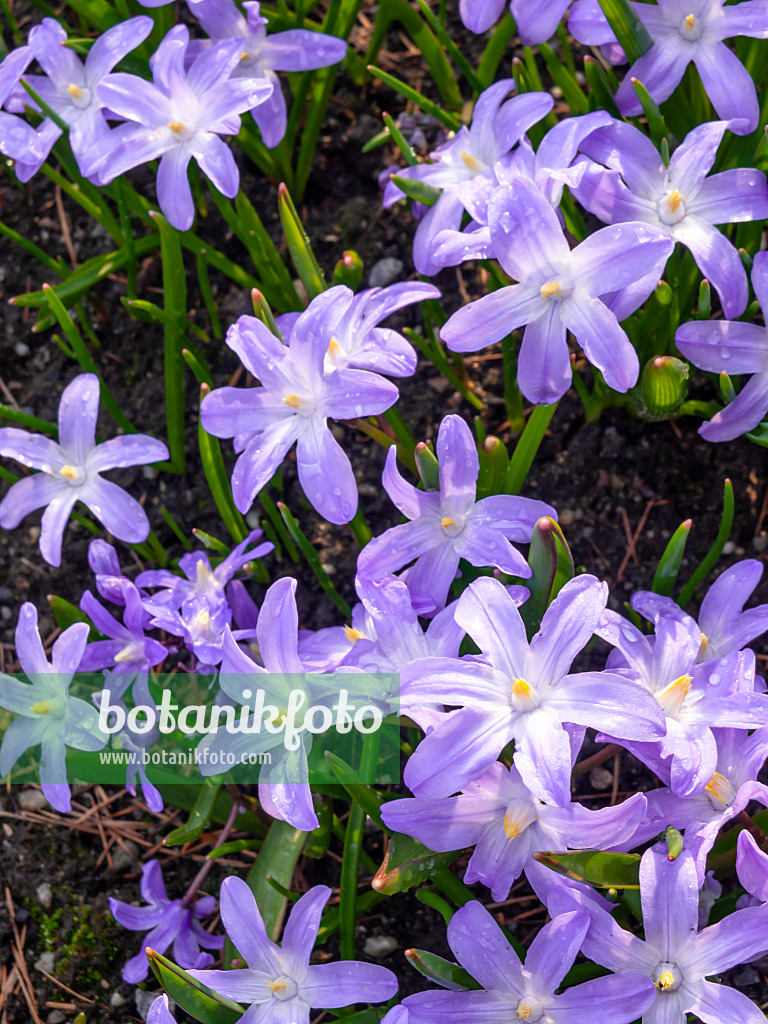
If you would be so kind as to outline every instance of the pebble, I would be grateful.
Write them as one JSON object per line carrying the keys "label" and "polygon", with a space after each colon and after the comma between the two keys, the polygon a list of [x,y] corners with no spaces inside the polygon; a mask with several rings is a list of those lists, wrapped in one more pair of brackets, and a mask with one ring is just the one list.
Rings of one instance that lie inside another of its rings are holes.
{"label": "pebble", "polygon": [[753,538],[752,545],[755,551],[762,552],[768,548],[768,534],[762,532],[760,535]]}
{"label": "pebble", "polygon": [[4,605],[0,607],[0,617],[4,621],[9,621],[12,617],[12,609]]}
{"label": "pebble", "polygon": [[398,942],[394,937],[384,935],[370,936],[364,944],[363,950],[366,955],[381,958],[386,956],[398,947]]}
{"label": "pebble", "polygon": [[39,539],[41,532],[41,527],[33,526],[28,529],[28,533],[29,539],[32,543],[36,543]]}
{"label": "pebble", "polygon": [[115,991],[111,996],[109,1001],[111,1006],[115,1008],[119,1007],[125,1004],[126,1001],[119,991]]}
{"label": "pebble", "polygon": [[740,988],[746,987],[752,985],[759,984],[761,979],[759,973],[750,965],[745,965],[740,968],[732,972],[731,977],[734,985]]}
{"label": "pebble", "polygon": [[136,988],[134,993],[134,997],[137,1011],[140,1017],[145,1021],[151,1006],[159,992],[151,992]]}
{"label": "pebble", "polygon": [[34,968],[44,970],[48,973],[52,973],[55,965],[55,957],[54,953],[50,951],[46,951],[41,954],[39,958],[34,962]]}
{"label": "pebble", "polygon": [[13,598],[13,590],[9,587],[0,587],[0,601],[11,601]]}
{"label": "pebble", "polygon": [[27,357],[30,353],[30,348],[26,343],[22,342],[17,342],[14,346],[14,350],[17,356],[22,357]]}
{"label": "pebble", "polygon": [[134,869],[139,853],[139,849],[137,845],[130,840],[126,840],[124,845],[128,849],[125,849],[121,846],[117,849],[113,857],[114,870],[117,872],[128,871]]}
{"label": "pebble", "polygon": [[37,789],[23,790],[19,797],[19,803],[22,809],[29,811],[39,810],[47,805],[47,801],[41,790]]}
{"label": "pebble", "polygon": [[569,509],[564,509],[559,514],[558,520],[560,525],[564,527],[570,526],[574,521],[575,517],[573,511]]}
{"label": "pebble", "polygon": [[368,282],[370,287],[384,287],[389,285],[396,281],[402,273],[404,266],[402,261],[393,257],[384,257],[373,266],[368,277]]}
{"label": "pebble", "polygon": [[157,469],[151,465],[145,465],[142,469],[142,475],[144,479],[149,480],[153,480],[157,477],[158,473]]}
{"label": "pebble", "polygon": [[63,1024],[66,1020],[66,1016],[62,1011],[54,1009],[47,1017],[47,1024]]}
{"label": "pebble", "polygon": [[246,523],[251,530],[258,529],[260,525],[260,514],[258,510],[252,509],[245,517]]}
{"label": "pebble", "polygon": [[608,789],[612,785],[613,779],[613,772],[601,766],[597,766],[591,770],[589,777],[590,782],[594,789],[600,791]]}
{"label": "pebble", "polygon": [[45,907],[50,907],[52,900],[52,889],[50,883],[41,883],[36,889],[36,895],[39,902]]}
{"label": "pebble", "polygon": [[736,546],[734,542],[729,540],[724,544],[723,549],[723,554],[728,555],[732,554],[736,551]]}

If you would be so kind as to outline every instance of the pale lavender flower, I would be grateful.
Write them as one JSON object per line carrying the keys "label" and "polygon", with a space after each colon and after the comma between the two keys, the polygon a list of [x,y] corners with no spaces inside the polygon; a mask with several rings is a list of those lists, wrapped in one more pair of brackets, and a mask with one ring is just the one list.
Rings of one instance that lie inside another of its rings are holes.
{"label": "pale lavender flower", "polygon": [[647,637],[632,624],[608,609],[596,630],[597,634],[619,649],[629,668],[622,673],[638,680],[655,699],[666,718],[666,736],[659,742],[624,740],[622,744],[655,771],[677,796],[688,797],[705,789],[717,769],[717,747],[712,727],[746,729],[764,725],[768,717],[768,696],[754,692],[755,658],[752,651],[734,652],[722,658],[696,663],[702,643],[701,632],[691,618],[686,623],[670,618],[659,618],[653,637]]}
{"label": "pale lavender flower", "polygon": [[[88,550],[88,564],[95,577],[96,587],[100,595],[113,603],[123,606],[125,602],[125,594],[124,587],[125,583],[130,582],[121,570],[118,557],[114,547],[105,541],[97,538],[90,542]],[[147,596],[142,593],[142,597]]]}
{"label": "pale lavender flower", "polygon": [[623,738],[656,739],[664,735],[664,720],[660,710],[639,685],[613,673],[600,672],[570,673],[571,663],[592,636],[603,613],[608,595],[607,585],[586,574],[569,581],[547,609],[538,632],[529,643],[520,613],[500,582],[484,576],[470,584],[458,600],[454,616],[479,647],[482,654],[458,659],[425,659],[401,671],[401,701],[407,714],[408,705],[434,702],[460,707],[423,740],[406,765],[404,779],[417,797],[432,798],[450,796],[486,771],[511,739],[515,741],[514,762],[525,784],[538,799],[564,807],[570,803],[571,746],[565,724],[616,729]]}
{"label": "pale lavender flower", "polygon": [[101,444],[94,442],[99,402],[99,381],[95,374],[85,373],[77,376],[63,392],[59,406],[58,425],[59,444],[45,436],[10,427],[0,429],[0,453],[41,472],[25,477],[11,486],[0,503],[0,528],[13,529],[29,513],[46,505],[39,544],[43,557],[51,565],[60,566],[63,532],[75,503],[81,500],[110,533],[128,543],[140,543],[146,539],[150,529],[146,513],[140,504],[119,486],[100,477],[102,471],[157,462],[169,458],[165,443],[146,435],[134,434],[115,437]]}
{"label": "pale lavender flower", "polygon": [[397,980],[392,972],[382,966],[347,960],[336,963],[309,964],[316,938],[323,908],[332,893],[329,887],[320,885],[313,887],[294,904],[284,930],[281,946],[270,940],[252,892],[243,880],[233,875],[223,881],[220,896],[220,911],[225,930],[247,965],[245,968],[223,971],[190,971],[193,977],[222,995],[250,1007],[239,1020],[251,1024],[309,1024],[309,1008],[335,1008],[355,1003],[384,1002],[397,992]]}
{"label": "pale lavender flower", "polygon": [[186,72],[184,65],[190,35],[186,26],[178,25],[168,33],[152,58],[153,83],[130,74],[108,74],[98,87],[99,99],[126,122],[93,144],[89,172],[105,185],[129,169],[160,157],[157,182],[157,199],[163,213],[174,227],[187,231],[194,219],[194,205],[187,175],[188,163],[193,157],[220,192],[234,198],[239,186],[239,173],[232,153],[220,135],[238,134],[241,113],[268,99],[273,89],[270,83],[252,78],[230,78],[242,57],[242,41],[234,40],[217,44],[199,55]]}
{"label": "pale lavender flower", "polygon": [[459,309],[441,329],[441,336],[453,351],[475,351],[500,340],[514,330],[525,325],[518,362],[518,384],[528,400],[544,404],[554,403],[566,392],[572,378],[566,331],[571,330],[590,362],[602,372],[609,387],[623,393],[635,384],[639,370],[638,356],[614,314],[599,296],[625,289],[652,274],[658,279],[674,246],[659,230],[640,223],[626,223],[596,232],[571,251],[554,210],[532,182],[520,178],[494,192],[487,208],[492,247],[504,270],[517,281]]}
{"label": "pale lavender flower", "polygon": [[439,467],[440,491],[424,492],[405,481],[397,471],[395,446],[388,451],[383,478],[384,487],[394,504],[411,522],[394,527],[370,541],[360,553],[357,568],[358,576],[375,581],[417,559],[407,578],[410,592],[421,613],[443,608],[461,558],[476,566],[492,566],[516,576],[530,577],[530,568],[511,542],[529,543],[536,522],[542,517],[558,518],[556,512],[543,502],[507,495],[495,495],[476,501],[476,485],[479,472],[479,457],[470,430],[460,417],[451,415],[444,418],[439,429],[436,450]]}
{"label": "pale lavender flower", "polygon": [[53,644],[51,663],[47,659],[39,633],[37,611],[32,603],[24,603],[21,608],[15,636],[16,651],[22,669],[31,682],[27,684],[7,675],[0,674],[0,706],[18,715],[5,730],[0,748],[0,777],[7,775],[14,763],[31,747],[41,744],[40,778],[44,795],[56,810],[65,813],[71,809],[71,795],[67,780],[66,747],[87,751],[98,751],[105,745],[107,737],[100,731],[96,709],[85,701],[69,694],[69,687],[78,668],[87,641],[89,629],[87,623],[75,623],[63,632]]}
{"label": "pale lavender flower", "polygon": [[739,880],[742,885],[753,898],[763,904],[768,904],[768,853],[759,848],[754,838],[747,830],[743,830],[738,836],[736,869]]}
{"label": "pale lavender flower", "polygon": [[[462,126],[454,136],[431,153],[431,162],[399,169],[397,175],[440,188],[442,194],[419,223],[414,239],[413,254],[415,267],[420,273],[430,275],[437,273],[441,268],[433,258],[434,241],[440,230],[459,229],[465,209],[475,221],[484,222],[489,197],[498,183],[494,168],[497,161],[508,153],[530,127],[548,114],[553,105],[553,98],[546,93],[534,92],[515,96],[504,102],[515,85],[510,79],[498,81],[482,92],[476,103],[471,126]],[[386,208],[405,196],[395,183],[390,181],[384,192],[383,203]]]}
{"label": "pale lavender flower", "polygon": [[[90,172],[90,153],[95,143],[109,134],[103,103],[98,92],[99,84],[125,56],[145,40],[153,27],[152,18],[139,16],[116,25],[104,32],[94,43],[83,62],[67,44],[67,33],[54,18],[46,18],[29,33],[29,45],[46,76],[32,75],[24,76],[40,97],[69,127],[69,139],[81,172],[87,176]],[[21,180],[26,181],[37,171],[61,133],[61,129],[49,118],[45,118],[37,130],[38,159],[22,161],[16,170]],[[37,104],[25,93],[18,93],[17,106],[22,109],[25,104],[37,110]]]}
{"label": "pale lavender flower", "polygon": [[581,946],[584,955],[613,971],[640,971],[653,981],[655,1002],[643,1012],[642,1024],[684,1024],[688,1011],[709,1024],[764,1024],[764,1015],[748,997],[735,989],[706,980],[760,955],[768,946],[768,906],[739,910],[713,925],[698,932],[699,882],[693,858],[686,848],[674,861],[669,861],[666,844],[662,843],[645,852],[640,862],[640,889],[645,941],[621,928],[611,916],[587,896],[559,886],[551,891],[548,905],[552,914],[577,908],[587,912],[592,920]]}
{"label": "pale lavender flower", "polygon": [[[556,32],[559,24],[571,0],[551,0],[547,3],[542,3],[537,0],[509,0],[509,6],[516,25],[521,42],[527,47],[548,41]],[[469,30],[478,33],[483,33],[492,27],[502,14],[507,0],[460,0],[459,10],[462,21]]]}
{"label": "pale lavender flower", "polygon": [[[168,994],[164,993],[155,998],[147,1011],[146,1024],[176,1024],[175,1019],[171,1012]],[[145,3],[145,7],[150,5]]]}
{"label": "pale lavender flower", "polygon": [[599,129],[588,136],[581,148],[595,163],[588,166],[579,184],[574,187],[574,195],[584,207],[607,223],[618,224],[628,221],[643,222],[689,248],[700,270],[717,290],[725,315],[730,318],[740,316],[746,307],[748,294],[746,273],[735,247],[714,225],[755,220],[768,217],[768,183],[764,174],[753,168],[734,168],[706,177],[714,164],[725,130],[734,128],[734,122],[721,121],[702,124],[692,130],[675,150],[667,167],[650,139],[630,124],[615,121],[608,127]]}
{"label": "pale lavender flower", "polygon": [[[39,164],[35,162],[35,153],[41,146],[41,141],[32,126],[21,118],[12,113],[8,113],[0,109],[0,152],[15,161],[15,171],[20,180],[26,181]],[[35,56],[30,46],[24,46],[11,51],[0,64],[0,108],[10,102],[13,107],[12,98],[20,78]],[[28,176],[25,172],[28,164],[34,168]]]}
{"label": "pale lavender flower", "polygon": [[[459,796],[436,799],[398,799],[382,805],[382,817],[387,827],[413,837],[431,849],[440,852],[475,846],[463,880],[468,884],[478,881],[490,888],[494,901],[505,901],[513,884],[530,863],[535,851],[602,849],[631,839],[646,813],[646,798],[638,793],[622,804],[593,811],[577,803],[569,803],[561,808],[537,799],[524,783],[517,768],[506,769],[500,762],[494,762],[482,776],[465,786]],[[577,730],[576,742],[571,742],[572,761],[576,758],[581,742],[581,730]]]}
{"label": "pale lavender flower", "polygon": [[225,438],[243,435],[244,447],[232,475],[232,488],[236,506],[244,513],[250,508],[258,492],[267,484],[292,446],[297,441],[297,464],[299,480],[310,502],[325,519],[336,524],[348,523],[357,510],[357,487],[351,463],[329,429],[327,419],[350,419],[384,412],[397,400],[397,387],[379,375],[366,370],[346,369],[325,373],[325,360],[337,326],[353,303],[353,292],[345,286],[334,286],[316,297],[294,323],[284,345],[258,318],[243,316],[228,331],[226,342],[263,386],[252,388],[222,387],[205,396],[201,406],[202,426],[214,436]]}
{"label": "pale lavender flower", "polygon": [[[630,67],[616,95],[617,105],[624,116],[642,115],[642,107],[631,84],[632,78],[638,79],[658,104],[668,99],[680,83],[689,64],[695,65],[707,94],[721,120],[744,119],[745,123],[731,129],[741,134],[749,134],[758,126],[759,106],[755,84],[750,74],[723,40],[740,36],[768,39],[768,7],[755,0],[724,6],[724,0],[658,0],[656,4],[633,2],[632,6],[648,31],[655,44]],[[603,45],[611,41],[613,34],[596,0],[579,0],[569,20],[569,28],[580,42],[590,45]],[[603,22],[607,31],[598,38],[596,34]],[[580,29],[581,25],[588,28],[586,36]]]}
{"label": "pale lavender flower", "polygon": [[243,4],[244,15],[232,0],[190,0],[189,7],[205,32],[215,41],[237,40],[241,51],[240,61],[232,72],[234,78],[244,77],[263,80],[273,86],[271,94],[250,111],[259,128],[265,145],[269,148],[276,147],[285,135],[287,120],[287,109],[277,71],[292,72],[321,69],[338,63],[346,57],[347,45],[345,41],[330,35],[306,29],[292,29],[267,35],[267,20],[260,14],[260,3],[252,0]]}
{"label": "pale lavender flower", "polygon": [[214,956],[201,950],[199,946],[217,950],[223,948],[225,937],[210,934],[202,926],[199,920],[211,914],[217,905],[213,896],[201,896],[192,904],[186,905],[181,898],[170,900],[167,895],[159,862],[153,859],[143,865],[140,887],[146,906],[137,907],[110,897],[109,904],[112,915],[119,924],[132,931],[149,931],[144,938],[140,952],[126,963],[122,973],[123,978],[127,983],[136,984],[148,978],[149,966],[145,951],[148,947],[163,955],[173,941],[173,956],[183,969],[204,967],[214,962]]}
{"label": "pale lavender flower", "polygon": [[[768,414],[768,331],[765,326],[745,322],[721,321],[697,321],[684,324],[677,331],[675,341],[682,354],[695,365],[710,372],[726,372],[730,374],[751,374],[750,379],[732,402],[699,428],[699,433],[709,441],[729,441],[755,428]],[[768,316],[768,252],[759,252],[755,255],[751,277],[753,288],[764,317]]]}
{"label": "pale lavender flower", "polygon": [[590,1024],[597,1019],[603,1024],[629,1024],[655,1000],[655,991],[649,979],[636,970],[623,970],[619,973],[591,980],[556,993],[574,962],[590,923],[587,915],[579,910],[559,915],[541,929],[530,946],[523,964],[489,912],[478,902],[470,901],[457,911],[450,920],[447,931],[448,942],[458,961],[481,986],[481,990],[459,991],[432,990],[408,996],[401,1004],[408,1010],[408,1024],[486,1024],[504,1021],[556,1022],[560,1024]]}

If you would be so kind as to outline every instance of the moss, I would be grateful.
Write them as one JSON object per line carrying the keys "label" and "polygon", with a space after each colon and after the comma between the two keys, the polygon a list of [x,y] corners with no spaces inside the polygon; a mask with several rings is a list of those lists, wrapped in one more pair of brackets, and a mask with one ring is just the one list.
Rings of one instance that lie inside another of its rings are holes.
{"label": "moss", "polygon": [[103,974],[92,965],[97,949],[99,962],[102,967],[110,966],[119,956],[119,948],[109,936],[114,924],[110,914],[82,903],[72,896],[67,904],[47,914],[40,906],[27,901],[31,916],[39,927],[39,945],[47,951],[57,953],[53,974],[65,983],[86,989],[95,989],[99,984]]}

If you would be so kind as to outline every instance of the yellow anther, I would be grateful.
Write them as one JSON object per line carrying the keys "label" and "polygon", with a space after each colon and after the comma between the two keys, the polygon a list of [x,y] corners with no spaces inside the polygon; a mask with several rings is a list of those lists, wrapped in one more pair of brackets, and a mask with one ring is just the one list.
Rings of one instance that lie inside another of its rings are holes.
{"label": "yellow anther", "polygon": [[683,675],[674,681],[661,691],[655,694],[656,698],[666,715],[672,717],[676,717],[680,710],[691,688],[692,676],[688,675]]}
{"label": "yellow anther", "polygon": [[674,213],[680,205],[682,199],[679,190],[674,190],[668,195],[667,202],[670,212]]}
{"label": "yellow anther", "polygon": [[55,701],[45,700],[37,703],[30,707],[31,712],[42,715],[48,714],[55,708]]}
{"label": "yellow anther", "polygon": [[70,465],[66,465],[59,471],[61,476],[68,480],[76,480],[79,476],[79,470],[75,467]]}
{"label": "yellow anther", "polygon": [[211,620],[209,612],[205,609],[201,609],[194,617],[191,625],[194,630],[208,630],[211,625]]}
{"label": "yellow anther", "polygon": [[79,99],[82,95],[82,89],[74,83],[72,83],[68,86],[67,91],[68,95],[73,99]]}
{"label": "yellow anther", "polygon": [[444,516],[441,521],[441,525],[444,530],[447,530],[451,527],[457,525],[454,519],[448,516]]}
{"label": "yellow anther", "polygon": [[689,30],[693,30],[696,23],[696,19],[693,13],[690,13],[684,20],[685,27]]}
{"label": "yellow anther", "polygon": [[268,988],[274,992],[281,992],[286,990],[287,986],[286,982],[282,980],[278,979],[268,984]]}
{"label": "yellow anther", "polygon": [[120,663],[135,660],[137,655],[134,644],[129,644],[113,657],[116,663]]}
{"label": "yellow anther", "polygon": [[301,400],[299,396],[294,394],[289,394],[284,396],[282,400],[285,404],[294,409],[298,409],[301,404]]}
{"label": "yellow anther", "polygon": [[515,697],[525,697],[530,695],[532,691],[531,685],[521,678],[516,678],[513,680],[512,691]]}
{"label": "yellow anther", "polygon": [[517,1020],[528,1021],[533,1019],[540,1020],[542,1013],[541,1005],[538,1001],[531,997],[525,997],[519,1004],[516,1011]]}
{"label": "yellow anther", "polygon": [[360,639],[367,639],[364,633],[350,626],[344,626],[345,637],[352,643],[354,643]]}
{"label": "yellow anther", "polygon": [[552,297],[560,292],[560,285],[558,281],[550,281],[542,285],[540,289],[540,294],[545,298]]}
{"label": "yellow anther", "polygon": [[478,173],[482,168],[479,160],[472,155],[462,150],[460,153],[462,160],[467,168],[469,170],[473,173]]}
{"label": "yellow anther", "polygon": [[699,652],[699,657],[703,657],[708,649],[709,643],[708,637],[702,633],[701,636],[702,637]]}
{"label": "yellow anther", "polygon": [[185,130],[185,126],[182,122],[174,121],[168,122],[168,127],[176,134],[180,134]]}
{"label": "yellow anther", "polygon": [[335,338],[332,338],[328,347],[328,354],[334,354],[342,347],[338,343]]}
{"label": "yellow anther", "polygon": [[247,51],[244,51],[241,56],[241,61],[246,61],[249,57],[249,55]]}
{"label": "yellow anther", "polygon": [[668,971],[665,971],[660,974],[658,981],[656,983],[656,987],[662,991],[672,988],[676,985],[676,980],[672,972]]}
{"label": "yellow anther", "polygon": [[729,806],[733,798],[733,787],[729,780],[716,771],[705,788],[705,790],[713,798],[724,806]]}
{"label": "yellow anther", "polygon": [[519,826],[519,822],[508,813],[505,814],[503,826],[506,837],[510,840],[517,838],[521,834],[521,830]]}

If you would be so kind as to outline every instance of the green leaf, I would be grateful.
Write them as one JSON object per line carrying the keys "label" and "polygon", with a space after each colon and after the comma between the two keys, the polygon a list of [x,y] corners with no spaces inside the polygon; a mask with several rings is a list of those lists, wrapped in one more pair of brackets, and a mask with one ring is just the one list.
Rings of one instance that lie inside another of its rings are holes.
{"label": "green leaf", "polygon": [[480,468],[477,485],[477,496],[478,500],[488,496],[503,493],[504,480],[509,466],[509,457],[506,447],[498,437],[489,434],[478,447]]}
{"label": "green leaf", "polygon": [[458,117],[448,112],[396,77],[370,64],[367,69],[369,73],[378,78],[405,98],[410,101],[451,131],[457,131],[461,126],[461,122]]}
{"label": "green leaf", "polygon": [[519,494],[551,420],[557,408],[558,402],[548,405],[541,405],[535,406],[526,423],[525,428],[518,441],[512,456],[505,480],[504,493],[509,494]]}
{"label": "green leaf", "polygon": [[82,622],[88,623],[91,627],[91,632],[90,639],[95,640],[98,633],[92,625],[87,615],[73,604],[63,598],[56,595],[49,595],[47,599],[50,606],[56,622],[59,627],[64,630],[75,623]]}
{"label": "green leaf", "polygon": [[414,166],[419,163],[418,159],[412,148],[405,139],[395,119],[391,117],[388,113],[383,113],[383,119],[386,129],[395,145],[396,145],[409,166]]}
{"label": "green leaf", "polygon": [[[236,544],[245,539],[249,532],[246,524],[235,504],[219,441],[204,430],[201,416],[198,423],[198,442],[203,469],[210,491],[223,522]],[[204,383],[201,387],[201,400],[211,389]]]}
{"label": "green leaf", "polygon": [[312,299],[322,293],[327,287],[324,277],[310,244],[309,238],[299,217],[294,204],[285,185],[281,184],[278,191],[278,200],[280,219],[293,262],[299,276]]}
{"label": "green leaf", "polygon": [[204,831],[210,819],[210,814],[221,787],[221,783],[207,783],[201,786],[188,820],[186,824],[172,831],[165,839],[165,846],[177,846],[197,839]]}
{"label": "green leaf", "polygon": [[655,102],[642,82],[636,78],[632,78],[631,83],[646,117],[652,141],[657,147],[661,146],[662,140],[670,136],[664,118]]}
{"label": "green leaf", "polygon": [[413,948],[407,951],[405,955],[411,966],[427,979],[438,984],[445,989],[456,991],[476,990],[483,988],[466,970],[458,965],[425,950]]}
{"label": "green leaf", "polygon": [[599,0],[600,6],[616,36],[631,65],[652,48],[653,40],[637,14],[628,0]]}
{"label": "green leaf", "polygon": [[550,852],[539,852],[534,854],[535,859],[560,873],[600,888],[630,889],[639,889],[639,875],[640,855],[632,854],[622,854],[598,851],[582,851],[570,853]]}
{"label": "green leaf", "polygon": [[[285,888],[289,889],[295,867],[302,850],[307,834],[280,820],[273,820],[258,857],[246,880],[255,898],[268,935],[274,941],[278,941],[286,906],[286,900],[269,881],[270,877]],[[227,954],[227,962],[231,962],[232,956]],[[228,942],[228,951],[234,948]]]}
{"label": "green leaf", "polygon": [[586,114],[589,110],[589,100],[573,74],[560,60],[549,45],[543,43],[538,46],[539,51],[544,59],[548,70],[554,82],[562,91],[563,97],[573,115]]}
{"label": "green leaf", "polygon": [[734,496],[732,482],[727,478],[724,483],[723,508],[720,523],[716,537],[710,549],[681,591],[678,600],[679,607],[684,608],[718,560],[728,540],[732,528],[734,513]]}
{"label": "green leaf", "polygon": [[359,774],[339,756],[330,751],[325,751],[325,756],[332,771],[354,802],[360,806],[373,821],[386,832],[391,835],[391,830],[387,829],[383,822],[380,809],[383,801],[380,795],[369,785],[363,782]]}
{"label": "green leaf", "polygon": [[187,291],[181,243],[178,231],[158,212],[151,211],[150,215],[156,223],[160,237],[164,304],[164,372],[166,403],[166,420],[171,466],[175,472],[184,473],[185,469],[184,433],[185,421],[184,380],[184,360],[182,354],[186,336]]}
{"label": "green leaf", "polygon": [[394,174],[390,176],[390,180],[396,185],[410,198],[423,204],[429,206],[433,206],[442,195],[442,190],[417,179],[410,179]]}
{"label": "green leaf", "polygon": [[154,950],[147,949],[147,958],[154,973],[163,988],[180,1007],[204,1024],[236,1024],[245,1012],[243,1007],[231,1000],[227,999],[195,979],[180,967]]}
{"label": "green leaf", "polygon": [[652,592],[665,596],[671,596],[676,582],[685,548],[692,524],[692,520],[688,519],[681,524],[671,538],[660,560],[654,576],[652,587]]}
{"label": "green leaf", "polygon": [[455,851],[436,853],[410,837],[396,832],[392,837],[383,861],[371,884],[376,891],[388,895],[406,891],[428,880],[441,869],[448,866],[460,856],[463,851]]}
{"label": "green leaf", "polygon": [[532,573],[531,579],[521,581],[531,592],[531,597],[521,606],[520,611],[529,636],[533,636],[538,629],[547,609],[564,585],[574,577],[575,570],[571,553],[562,531],[558,524],[549,517],[542,517],[536,524],[533,531],[528,560]]}
{"label": "green leaf", "polygon": [[351,608],[338,592],[323,567],[317,552],[301,530],[298,523],[284,503],[278,501],[278,507],[284,523],[292,540],[298,545],[308,562],[323,590],[347,619],[351,621]]}

